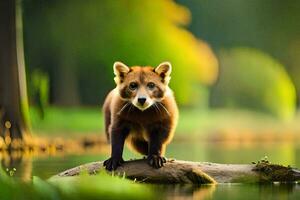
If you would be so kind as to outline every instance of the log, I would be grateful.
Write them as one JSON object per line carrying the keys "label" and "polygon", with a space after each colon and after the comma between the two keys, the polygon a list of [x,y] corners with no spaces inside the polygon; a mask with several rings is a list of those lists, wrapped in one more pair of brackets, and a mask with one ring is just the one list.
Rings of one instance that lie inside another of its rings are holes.
{"label": "log", "polygon": [[[114,175],[124,176],[130,179],[141,182],[152,183],[183,184],[183,183],[198,184],[232,183],[254,183],[277,182],[295,182],[300,180],[300,171],[297,169],[276,164],[272,164],[267,161],[259,162],[256,164],[221,164],[206,162],[196,162],[176,160],[168,160],[162,168],[156,169],[150,167],[145,159],[127,161],[114,172]],[[80,174],[81,172],[86,171],[90,174],[96,174],[101,170],[105,170],[101,161],[86,164],[64,171],[50,178],[51,179],[69,176],[75,176]]]}

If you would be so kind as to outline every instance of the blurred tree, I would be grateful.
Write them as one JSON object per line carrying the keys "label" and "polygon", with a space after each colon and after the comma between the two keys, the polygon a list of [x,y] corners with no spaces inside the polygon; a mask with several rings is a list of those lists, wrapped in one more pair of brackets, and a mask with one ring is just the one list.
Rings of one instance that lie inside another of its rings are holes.
{"label": "blurred tree", "polygon": [[0,76],[0,121],[1,119],[0,128],[0,136],[14,138],[23,138],[28,129],[28,109],[27,98],[26,83],[24,61],[23,55],[22,22],[20,4],[20,0],[4,0],[0,2]]}
{"label": "blurred tree", "polygon": [[220,106],[246,108],[268,113],[283,119],[289,119],[294,116],[296,105],[296,97],[295,88],[283,66],[271,57],[260,51],[254,49],[242,48],[235,48],[233,49],[221,51],[219,55],[220,65],[220,77],[218,82],[214,88],[213,88],[211,100],[213,106]]}
{"label": "blurred tree", "polygon": [[197,91],[193,86],[197,84],[212,84],[216,78],[218,71],[218,64],[214,54],[206,43],[196,38],[184,28],[190,21],[190,14],[187,9],[169,0],[147,0],[142,3],[137,0],[125,1],[93,0],[79,1],[81,0],[51,1],[26,0],[24,4],[25,10],[25,18],[26,56],[31,70],[42,65],[50,77],[51,103],[73,105],[81,102],[85,104],[99,104],[106,94],[114,85],[113,80],[112,65],[114,61],[119,60],[129,65],[148,65],[157,66],[160,62],[168,60],[173,64],[172,80],[171,84],[179,103],[189,105],[198,102],[201,90]]}
{"label": "blurred tree", "polygon": [[228,0],[224,1],[216,0],[176,0],[188,7],[192,12],[193,20],[189,29],[198,37],[204,38],[207,41],[216,49],[223,48],[229,48],[237,46],[247,46],[259,49],[270,54],[284,64],[285,67],[296,87],[298,99],[298,105],[300,105],[300,81],[299,77],[300,71],[300,62],[299,58],[300,44],[300,28],[299,24],[300,18],[300,1],[290,0],[283,1],[281,0],[250,0]]}
{"label": "blurred tree", "polygon": [[295,84],[297,92],[297,102],[299,109],[300,107],[300,66],[299,68],[300,64],[300,36],[298,40],[296,40],[290,44],[286,52],[284,52],[288,54],[287,55],[284,60],[287,64],[289,66],[287,69],[292,79]]}

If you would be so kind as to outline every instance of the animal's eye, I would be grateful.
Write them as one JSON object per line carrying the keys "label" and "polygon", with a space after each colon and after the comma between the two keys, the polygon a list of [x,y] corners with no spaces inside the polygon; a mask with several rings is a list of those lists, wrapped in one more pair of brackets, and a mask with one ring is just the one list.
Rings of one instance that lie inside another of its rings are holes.
{"label": "animal's eye", "polygon": [[138,88],[138,84],[135,82],[131,82],[129,85],[129,89],[132,90],[136,90]]}
{"label": "animal's eye", "polygon": [[151,90],[155,88],[155,84],[153,82],[149,82],[147,85],[147,87]]}

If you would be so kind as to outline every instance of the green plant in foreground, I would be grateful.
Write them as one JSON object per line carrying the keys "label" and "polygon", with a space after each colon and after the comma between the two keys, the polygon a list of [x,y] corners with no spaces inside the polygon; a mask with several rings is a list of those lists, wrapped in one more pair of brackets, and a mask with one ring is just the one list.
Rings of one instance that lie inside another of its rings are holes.
{"label": "green plant in foreground", "polygon": [[85,174],[75,177],[65,177],[55,178],[48,181],[43,180],[38,177],[33,177],[32,182],[28,183],[21,182],[7,176],[4,171],[0,171],[0,186],[1,190],[0,199],[28,199],[32,200],[39,199],[51,200],[64,199],[86,199],[84,200],[95,199],[149,199],[153,198],[153,191],[147,186],[117,177],[113,177],[105,173],[101,173],[97,175],[91,176]]}

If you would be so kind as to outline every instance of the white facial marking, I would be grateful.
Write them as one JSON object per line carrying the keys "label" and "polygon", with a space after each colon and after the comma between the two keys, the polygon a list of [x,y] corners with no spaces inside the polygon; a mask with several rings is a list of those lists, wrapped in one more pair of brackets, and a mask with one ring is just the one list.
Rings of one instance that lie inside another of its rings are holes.
{"label": "white facial marking", "polygon": [[[143,111],[147,109],[153,105],[154,101],[147,95],[135,95],[137,96],[133,99],[132,104],[140,110]],[[144,104],[143,105],[139,103],[138,99],[140,99],[138,98],[142,97],[146,98],[146,100]]]}

